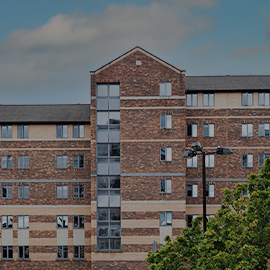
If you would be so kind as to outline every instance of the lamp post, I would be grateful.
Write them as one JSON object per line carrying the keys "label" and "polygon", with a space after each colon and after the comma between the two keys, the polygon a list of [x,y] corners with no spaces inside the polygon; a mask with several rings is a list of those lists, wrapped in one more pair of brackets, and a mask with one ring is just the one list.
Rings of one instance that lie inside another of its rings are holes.
{"label": "lamp post", "polygon": [[205,156],[208,155],[212,154],[223,155],[229,155],[233,153],[231,149],[229,148],[220,148],[222,147],[218,146],[217,150],[212,152],[207,152],[203,151],[203,148],[201,144],[202,143],[196,142],[191,144],[191,149],[187,151],[183,154],[183,157],[186,159],[190,159],[198,155],[202,155],[202,175],[203,195],[203,231],[206,232],[206,221],[207,223],[206,216],[206,182],[205,163]]}

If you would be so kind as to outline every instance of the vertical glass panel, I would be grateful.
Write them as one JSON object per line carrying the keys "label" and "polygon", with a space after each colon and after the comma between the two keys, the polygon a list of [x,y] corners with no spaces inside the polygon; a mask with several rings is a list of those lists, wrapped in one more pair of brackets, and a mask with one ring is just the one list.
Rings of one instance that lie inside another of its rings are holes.
{"label": "vertical glass panel", "polygon": [[24,186],[20,185],[18,187],[18,198],[23,198],[23,187]]}
{"label": "vertical glass panel", "polygon": [[214,106],[214,94],[209,94],[209,106]]}
{"label": "vertical glass panel", "polygon": [[68,186],[63,186],[63,198],[68,198]]}
{"label": "vertical glass panel", "polygon": [[78,198],[79,196],[79,186],[77,185],[75,186],[73,186],[73,197]]}
{"label": "vertical glass panel", "polygon": [[198,156],[196,156],[192,158],[193,160],[193,167],[197,167],[197,164]]}
{"label": "vertical glass panel", "polygon": [[57,198],[62,198],[63,196],[62,190],[62,186],[57,186]]}
{"label": "vertical glass panel", "polygon": [[166,147],[166,161],[172,161],[172,148],[170,147]]}
{"label": "vertical glass panel", "polygon": [[172,180],[168,179],[167,181],[166,179],[166,192],[168,193],[172,193]]}
{"label": "vertical glass panel", "polygon": [[192,124],[187,124],[187,137],[191,137],[192,135]]}
{"label": "vertical glass panel", "polygon": [[68,166],[68,157],[66,156],[62,156],[63,168],[67,168]]}
{"label": "vertical glass panel", "polygon": [[161,147],[160,150],[160,159],[161,161],[165,161],[166,160],[165,155],[165,147]]}
{"label": "vertical glass panel", "polygon": [[111,176],[110,179],[110,188],[116,188],[114,189],[120,188],[120,176]]}
{"label": "vertical glass panel", "polygon": [[165,115],[160,115],[160,127],[161,129],[165,128]]}
{"label": "vertical glass panel", "polygon": [[28,229],[29,227],[29,216],[24,216],[24,228]]}
{"label": "vertical glass panel", "polygon": [[242,156],[242,165],[243,167],[247,167],[247,156],[248,155],[244,154]]}
{"label": "vertical glass panel", "polygon": [[192,106],[197,106],[197,94],[192,94]]}
{"label": "vertical glass panel", "polygon": [[116,224],[111,224],[110,229],[110,236],[115,237],[120,237],[120,223],[114,223]]}
{"label": "vertical glass panel", "polygon": [[203,106],[209,106],[208,101],[208,94],[203,94]]}
{"label": "vertical glass panel", "polygon": [[63,221],[62,216],[57,216],[57,228],[63,228]]}
{"label": "vertical glass panel", "polygon": [[68,246],[63,246],[63,258],[66,259],[68,258]]}
{"label": "vertical glass panel", "polygon": [[192,159],[187,159],[186,161],[186,165],[188,168],[192,167],[192,162],[193,164]]}
{"label": "vertical glass panel", "polygon": [[78,138],[79,136],[79,126],[77,125],[73,125],[73,138]]}
{"label": "vertical glass panel", "polygon": [[110,239],[110,249],[118,249],[116,250],[121,249],[121,240],[119,239]]}
{"label": "vertical glass panel", "polygon": [[18,216],[18,228],[24,228],[24,221],[23,216]]}
{"label": "vertical glass panel", "polygon": [[161,179],[160,182],[160,191],[161,193],[165,193],[166,191],[165,186],[165,182],[166,180],[165,179]]}
{"label": "vertical glass panel", "polygon": [[19,253],[18,256],[20,258],[24,258],[23,250],[24,250],[23,246],[19,246],[18,253]]}
{"label": "vertical glass panel", "polygon": [[192,137],[197,137],[197,124],[193,124],[192,127]]}
{"label": "vertical glass panel", "polygon": [[121,214],[120,208],[111,208],[110,211],[110,220],[120,220]]}
{"label": "vertical glass panel", "polygon": [[253,94],[252,93],[248,93],[248,106],[252,106],[253,104]]}
{"label": "vertical glass panel", "polygon": [[251,137],[253,136],[253,124],[248,124],[248,136]]}
{"label": "vertical glass panel", "polygon": [[108,154],[108,144],[97,144],[97,150],[98,156],[106,156],[107,158]]}
{"label": "vertical glass panel", "polygon": [[268,137],[269,137],[269,124],[264,124],[265,132],[265,136]]}
{"label": "vertical glass panel", "polygon": [[97,110],[108,110],[108,99],[106,98],[99,99],[99,98],[95,101],[97,101]]}
{"label": "vertical glass panel", "polygon": [[171,82],[167,82],[166,85],[166,94],[167,96],[171,96],[172,94],[172,83]]}
{"label": "vertical glass panel", "polygon": [[160,226],[165,226],[166,224],[166,212],[160,212]]}
{"label": "vertical glass panel", "polygon": [[12,156],[7,156],[7,168],[11,169],[12,167]]}
{"label": "vertical glass panel", "polygon": [[68,216],[63,216],[63,228],[68,228]]}
{"label": "vertical glass panel", "polygon": [[29,197],[29,187],[30,186],[26,185],[24,186],[23,187],[23,197],[28,199]]}
{"label": "vertical glass panel", "polygon": [[22,125],[18,125],[17,128],[17,137],[19,138],[23,138],[23,126]]}
{"label": "vertical glass panel", "polygon": [[246,106],[248,103],[248,94],[246,93],[242,93],[242,106]]}
{"label": "vertical glass panel", "polygon": [[3,169],[7,168],[7,156],[2,156],[1,159],[1,166]]}
{"label": "vertical glass panel", "polygon": [[29,246],[25,246],[25,259],[29,259]]}
{"label": "vertical glass panel", "polygon": [[259,106],[261,106],[265,105],[264,97],[265,95],[264,94],[266,93],[259,93],[259,102],[258,100]]}
{"label": "vertical glass panel", "polygon": [[247,132],[247,124],[242,124],[242,137],[246,137],[248,133]]}
{"label": "vertical glass panel", "polygon": [[7,186],[7,189],[8,193],[7,194],[8,198],[12,198],[12,186]]}
{"label": "vertical glass panel", "polygon": [[119,195],[114,195],[112,196],[111,194],[110,199],[110,206],[113,207],[120,207],[121,205],[121,200]]}
{"label": "vertical glass panel", "polygon": [[84,216],[79,216],[79,226],[80,228],[84,228]]}
{"label": "vertical glass panel", "polygon": [[166,95],[165,88],[165,83],[160,83],[159,87],[160,85],[160,90],[159,88],[160,92],[160,96],[165,96]]}
{"label": "vertical glass panel", "polygon": [[172,127],[172,115],[166,115],[166,127],[167,129],[171,129]]}
{"label": "vertical glass panel", "polygon": [[191,102],[191,94],[187,94],[186,97],[186,106],[191,106],[192,105]]}
{"label": "vertical glass panel", "polygon": [[6,126],[2,126],[1,129],[1,138],[6,138],[7,136],[7,127]]}
{"label": "vertical glass panel", "polygon": [[80,138],[84,138],[84,125],[79,125],[79,136]]}
{"label": "vertical glass panel", "polygon": [[67,125],[63,125],[63,138],[67,138],[68,136],[68,132]]}
{"label": "vertical glass panel", "polygon": [[8,246],[8,258],[11,259],[13,258],[13,247],[12,246]]}
{"label": "vertical glass panel", "polygon": [[120,124],[120,112],[109,112],[109,123],[112,124]]}
{"label": "vertical glass panel", "polygon": [[265,93],[265,106],[269,106],[269,101],[270,103],[269,97],[269,93]]}
{"label": "vertical glass panel", "polygon": [[73,224],[74,228],[79,228],[79,216],[74,216],[73,219]]}
{"label": "vertical glass panel", "polygon": [[107,207],[109,206],[108,202],[109,200],[108,196],[104,195],[98,195],[97,201],[98,203],[98,207]]}
{"label": "vertical glass panel", "polygon": [[198,197],[198,185],[192,185],[192,197]]}
{"label": "vertical glass panel", "polygon": [[115,97],[120,96],[120,87],[119,85],[115,85],[111,84],[113,85],[109,85],[109,94],[111,97]]}
{"label": "vertical glass panel", "polygon": [[7,228],[7,216],[2,216],[2,228]]}
{"label": "vertical glass panel", "polygon": [[167,221],[167,225],[171,225],[172,223],[172,212],[168,212],[166,213],[167,215],[166,214]]}
{"label": "vertical glass panel", "polygon": [[187,185],[187,197],[192,197],[192,185]]}
{"label": "vertical glass panel", "polygon": [[120,110],[120,99],[118,98],[112,98],[114,99],[110,99],[109,102],[109,110]]}
{"label": "vertical glass panel", "polygon": [[110,144],[109,146],[110,156],[120,156],[120,144]]}
{"label": "vertical glass panel", "polygon": [[2,253],[3,251],[2,255],[3,253],[3,258],[8,258],[8,254],[7,247],[6,246],[2,246]]}
{"label": "vertical glass panel", "polygon": [[248,167],[253,167],[253,155],[249,154],[248,157]]}
{"label": "vertical glass panel", "polygon": [[108,188],[108,176],[99,176],[98,179],[98,188]]}
{"label": "vertical glass panel", "polygon": [[28,138],[29,136],[29,127],[30,126],[26,125],[24,127],[24,135],[23,133],[24,138]]}
{"label": "vertical glass panel", "polygon": [[264,128],[264,124],[259,124],[258,126],[259,132],[258,136],[265,136]]}
{"label": "vertical glass panel", "polygon": [[79,257],[79,246],[74,246],[74,259],[78,259]]}
{"label": "vertical glass panel", "polygon": [[98,249],[102,250],[106,250],[109,249],[109,239],[98,239]]}
{"label": "vertical glass panel", "polygon": [[203,137],[209,137],[209,125],[208,124],[204,124],[203,127]]}
{"label": "vertical glass panel", "polygon": [[109,119],[108,112],[97,112],[97,125],[108,125],[109,123]]}
{"label": "vertical glass panel", "polygon": [[57,138],[61,138],[62,136],[62,126],[61,125],[57,125],[56,128],[56,136]]}
{"label": "vertical glass panel", "polygon": [[7,138],[12,138],[12,126],[7,126],[8,131]]}
{"label": "vertical glass panel", "polygon": [[108,223],[99,223],[98,226],[98,236],[101,237],[108,237],[108,231],[109,233],[108,227]]}
{"label": "vertical glass panel", "polygon": [[108,86],[106,85],[99,84],[101,85],[97,85],[97,96],[100,97],[104,97],[108,96]]}
{"label": "vertical glass panel", "polygon": [[108,209],[104,208],[98,208],[98,220],[108,220]]}
{"label": "vertical glass panel", "polygon": [[214,137],[214,124],[209,124],[209,137]]}

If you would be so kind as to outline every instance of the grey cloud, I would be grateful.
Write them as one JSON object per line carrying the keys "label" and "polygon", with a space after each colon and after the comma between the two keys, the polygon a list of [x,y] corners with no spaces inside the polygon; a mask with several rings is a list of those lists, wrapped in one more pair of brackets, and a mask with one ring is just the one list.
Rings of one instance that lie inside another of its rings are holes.
{"label": "grey cloud", "polygon": [[[58,89],[64,89],[68,90],[85,87],[89,81],[88,71],[95,69],[123,53],[138,45],[152,52],[168,51],[187,39],[191,35],[195,35],[214,26],[206,16],[194,14],[187,8],[176,8],[153,2],[150,6],[139,6],[130,5],[126,6],[112,5],[107,8],[104,13],[99,16],[94,13],[85,18],[80,14],[73,14],[69,15],[59,14],[49,19],[47,23],[35,29],[20,29],[13,32],[7,39],[2,42],[0,49],[0,87],[14,91],[22,88],[30,95],[37,95],[42,91],[50,91],[57,93]],[[206,2],[213,0],[202,0]]]}
{"label": "grey cloud", "polygon": [[268,52],[270,51],[270,45],[264,45],[256,47],[246,46],[234,51],[231,55],[234,57],[242,57],[240,58],[256,56],[257,55]]}

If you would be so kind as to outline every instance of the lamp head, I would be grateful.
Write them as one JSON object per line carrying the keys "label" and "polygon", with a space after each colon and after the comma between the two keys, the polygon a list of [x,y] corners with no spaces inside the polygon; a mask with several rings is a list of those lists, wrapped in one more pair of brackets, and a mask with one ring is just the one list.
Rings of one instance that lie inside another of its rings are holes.
{"label": "lamp head", "polygon": [[197,155],[197,152],[191,149],[189,150],[185,152],[184,151],[183,157],[186,159],[190,159]]}
{"label": "lamp head", "polygon": [[201,144],[202,143],[197,142],[193,142],[195,143],[192,143],[191,148],[195,151],[202,151],[202,147],[203,148]]}
{"label": "lamp head", "polygon": [[231,149],[229,148],[224,148],[218,147],[216,150],[216,154],[219,155],[229,155],[233,153]]}

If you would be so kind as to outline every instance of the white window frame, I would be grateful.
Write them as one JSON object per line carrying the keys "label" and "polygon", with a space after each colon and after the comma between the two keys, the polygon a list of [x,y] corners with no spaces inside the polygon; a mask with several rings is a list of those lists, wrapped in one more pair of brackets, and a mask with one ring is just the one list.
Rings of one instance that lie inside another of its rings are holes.
{"label": "white window frame", "polygon": [[[166,193],[172,193],[172,180],[170,179],[160,179],[160,192],[161,194]],[[164,189],[163,187],[164,185]]]}
{"label": "white window frame", "polygon": [[194,157],[190,159],[186,159],[186,168],[197,168],[198,166],[198,157],[197,155],[195,156]]}
{"label": "white window frame", "polygon": [[[241,164],[243,168],[252,168],[253,166],[253,154],[242,154],[242,160]],[[244,156],[248,157],[247,158],[247,164],[248,165],[244,166]]]}
{"label": "white window frame", "polygon": [[244,137],[253,137],[253,124],[249,124],[245,123],[241,125],[241,136]]}
{"label": "white window frame", "polygon": [[13,167],[13,160],[12,155],[2,155],[1,158],[1,169],[12,169]]}
{"label": "white window frame", "polygon": [[57,185],[57,199],[67,199],[68,197],[68,185]]}
{"label": "white window frame", "polygon": [[1,138],[12,138],[12,125],[2,125],[1,128]]}
{"label": "white window frame", "polygon": [[209,93],[207,94],[203,94],[203,106],[207,106],[212,107],[214,106],[214,93],[209,94]]}
{"label": "white window frame", "polygon": [[258,105],[261,106],[269,106],[270,104],[270,94],[268,93],[262,92],[264,93],[259,93],[258,96]]}
{"label": "white window frame", "polygon": [[258,136],[261,137],[269,137],[270,135],[270,124],[268,123],[261,123],[263,124],[258,124]]}
{"label": "white window frame", "polygon": [[[66,125],[56,125],[56,138],[68,138],[68,126]],[[60,134],[58,134],[58,131],[60,131]]]}
{"label": "white window frame", "polygon": [[[197,198],[198,196],[198,184],[187,184],[186,193],[187,198]],[[189,195],[189,191],[191,191],[191,195]]]}
{"label": "white window frame", "polygon": [[160,129],[172,129],[172,115],[162,114],[160,116]]}
{"label": "white window frame", "polygon": [[[29,246],[18,246],[18,259],[21,260],[28,260],[29,258]],[[20,249],[22,249],[22,254],[20,254]],[[28,254],[27,252],[28,249]]]}
{"label": "white window frame", "polygon": [[[84,138],[84,125],[73,125],[73,138]],[[77,130],[75,133],[75,129],[77,129]],[[76,133],[77,132],[77,135]]]}
{"label": "white window frame", "polygon": [[160,212],[160,226],[172,226],[172,212],[168,211],[166,212]]}
{"label": "white window frame", "polygon": [[[29,199],[29,185],[18,185],[18,199]],[[22,194],[20,197],[20,193]]]}
{"label": "white window frame", "polygon": [[67,169],[68,167],[68,156],[66,155],[57,155],[56,158],[56,168],[59,169]]}
{"label": "white window frame", "polygon": [[18,169],[29,169],[29,155],[19,155],[18,158]]}
{"label": "white window frame", "polygon": [[[160,147],[160,161],[162,161],[171,162],[172,160],[172,147]],[[162,152],[164,152],[165,159],[162,158]]]}
{"label": "white window frame", "polygon": [[[215,185],[213,184],[206,184],[206,197],[210,198],[214,198],[215,196]],[[208,192],[208,196],[207,194]]]}
{"label": "white window frame", "polygon": [[[29,126],[27,125],[18,125],[17,128],[17,138],[29,138]],[[21,131],[18,130],[21,128]]]}
{"label": "white window frame", "polygon": [[215,155],[213,154],[208,154],[210,155],[205,155],[205,168],[214,168],[215,166]]}
{"label": "white window frame", "polygon": [[186,106],[189,107],[196,107],[198,106],[197,95],[198,94],[186,94]]}
{"label": "white window frame", "polygon": [[[270,154],[258,154],[258,167],[260,167],[264,164],[265,160],[265,159],[270,158]],[[264,162],[261,162],[262,161]]]}
{"label": "white window frame", "polygon": [[[27,215],[19,215],[18,218],[18,229],[29,229],[29,216]],[[23,225],[22,226],[20,225],[21,221]]]}
{"label": "white window frame", "polygon": [[214,124],[210,123],[205,123],[207,124],[203,124],[203,137],[214,137]]}
{"label": "white window frame", "polygon": [[[187,137],[197,137],[198,135],[198,124],[188,123],[186,126],[186,131]],[[189,131],[188,133],[189,127],[191,127],[191,135],[189,135]]]}
{"label": "white window frame", "polygon": [[170,82],[160,82],[159,85],[159,95],[162,96],[172,96],[172,83]]}
{"label": "white window frame", "polygon": [[253,106],[253,93],[252,93],[246,92],[248,93],[242,93],[242,106]]}

